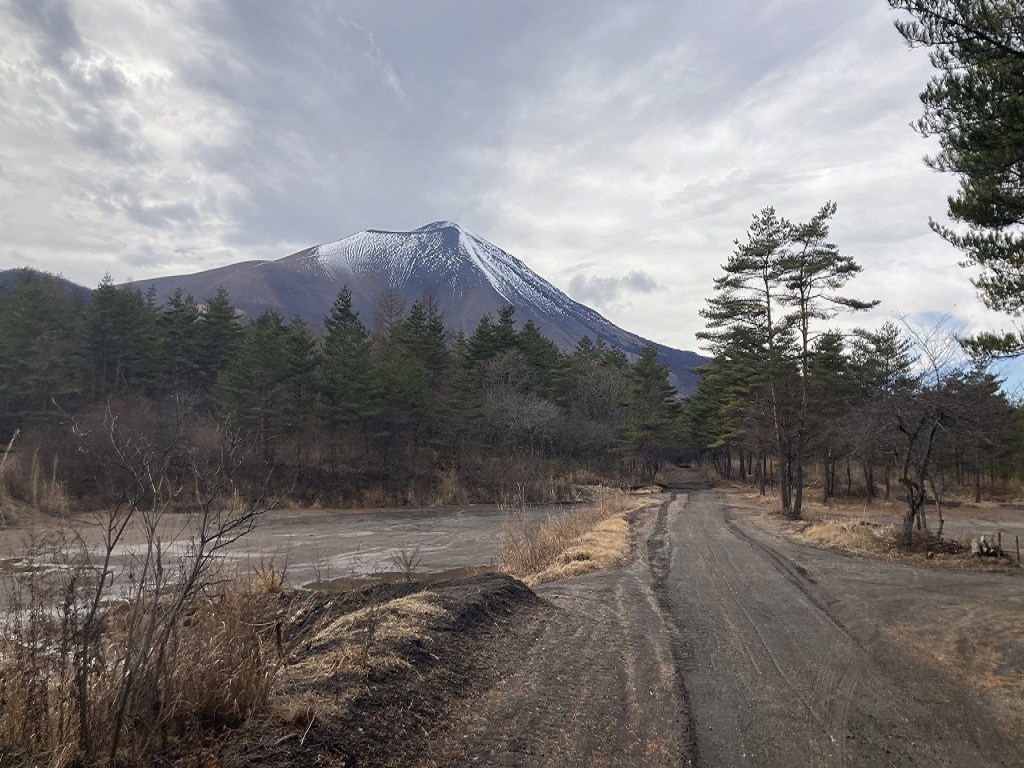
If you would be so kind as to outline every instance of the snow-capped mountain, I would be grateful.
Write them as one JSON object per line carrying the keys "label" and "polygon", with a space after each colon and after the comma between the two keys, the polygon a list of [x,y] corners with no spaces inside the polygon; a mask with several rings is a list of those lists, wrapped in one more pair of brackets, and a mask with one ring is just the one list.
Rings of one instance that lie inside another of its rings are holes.
{"label": "snow-capped mountain", "polygon": [[[367,230],[333,242],[319,245],[274,261],[246,262],[205,272],[148,281],[139,285],[144,291],[153,284],[161,301],[178,289],[201,300],[213,294],[220,285],[227,290],[234,305],[251,317],[271,308],[287,319],[297,315],[314,325],[321,323],[341,288],[347,286],[352,293],[354,307],[368,326],[373,324],[375,304],[386,291],[401,296],[408,306],[430,292],[452,329],[470,334],[485,313],[495,316],[501,307],[513,304],[519,324],[531,319],[549,339],[569,350],[584,336],[599,339],[634,356],[646,341],[618,327],[593,310],[570,298],[504,250],[448,221],[438,221],[408,232]],[[661,358],[672,370],[674,382],[683,394],[692,391],[697,380],[690,370],[706,360],[699,355],[658,345]]]}

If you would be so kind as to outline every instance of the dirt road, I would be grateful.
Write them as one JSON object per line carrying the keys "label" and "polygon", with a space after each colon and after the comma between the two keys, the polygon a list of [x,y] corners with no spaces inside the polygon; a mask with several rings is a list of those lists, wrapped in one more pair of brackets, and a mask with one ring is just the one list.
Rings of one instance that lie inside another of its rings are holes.
{"label": "dirt road", "polygon": [[[918,575],[906,569],[790,544],[755,523],[752,513],[729,508],[715,490],[692,486],[666,494],[638,525],[637,558],[629,565],[537,590],[548,602],[493,646],[478,688],[458,705],[448,723],[430,736],[434,765],[541,766],[741,766],[975,766],[1024,764],[1021,744],[996,727],[996,718],[957,681],[891,639],[879,624],[901,597],[910,603]],[[970,574],[981,587],[988,576]],[[881,618],[872,612],[885,605]]]}

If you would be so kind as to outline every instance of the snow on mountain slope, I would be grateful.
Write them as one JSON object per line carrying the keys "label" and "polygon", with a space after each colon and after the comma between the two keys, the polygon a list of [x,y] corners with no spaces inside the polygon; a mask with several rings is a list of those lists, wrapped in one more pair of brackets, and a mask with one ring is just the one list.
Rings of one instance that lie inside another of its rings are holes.
{"label": "snow on mountain slope", "polygon": [[463,230],[453,222],[439,221],[408,232],[367,230],[338,241],[318,246],[310,253],[337,279],[368,273],[386,274],[392,287],[399,288],[415,275],[429,275],[440,278],[454,290],[461,293],[485,280],[504,298],[512,304],[523,300],[551,305],[551,297],[543,289],[544,281],[519,260],[480,237]]}
{"label": "snow on mountain slope", "polygon": [[[408,306],[430,293],[450,328],[470,335],[485,312],[495,316],[503,306],[512,304],[518,324],[533,321],[541,332],[563,349],[571,349],[585,335],[622,350],[632,358],[646,341],[614,325],[595,311],[570,298],[506,251],[449,221],[438,221],[414,230],[402,232],[366,230],[340,240],[315,246],[274,261],[250,262],[207,272],[150,281],[162,301],[177,288],[201,298],[211,296],[220,285],[227,290],[234,304],[251,318],[271,308],[286,318],[297,316],[317,326],[328,313],[341,287],[350,289],[354,308],[366,324],[372,326],[379,297],[389,291],[398,294]],[[694,353],[657,345],[662,359],[672,369],[676,385],[684,392],[692,391],[697,381],[691,370],[705,359]]]}
{"label": "snow on mountain slope", "polygon": [[318,246],[303,254],[307,258],[318,260],[326,272],[338,281],[366,274],[386,275],[391,288],[399,289],[415,276],[422,283],[426,275],[446,284],[460,296],[486,281],[507,303],[520,308],[530,308],[551,316],[584,316],[589,323],[611,324],[595,312],[573,300],[534,272],[520,260],[481,237],[465,230],[450,221],[438,221],[408,232],[368,230],[334,242]]}

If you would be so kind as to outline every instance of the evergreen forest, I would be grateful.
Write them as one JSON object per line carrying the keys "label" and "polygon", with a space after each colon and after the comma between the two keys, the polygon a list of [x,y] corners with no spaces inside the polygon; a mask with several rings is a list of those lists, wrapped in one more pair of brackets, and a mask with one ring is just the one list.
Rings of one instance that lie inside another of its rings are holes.
{"label": "evergreen forest", "polygon": [[572,484],[587,479],[629,483],[652,482],[667,454],[682,445],[679,402],[652,345],[630,362],[622,352],[585,338],[569,353],[561,351],[530,322],[518,326],[513,306],[483,317],[471,335],[451,334],[429,295],[407,307],[391,293],[381,297],[370,326],[353,310],[350,292],[343,288],[320,329],[269,311],[255,318],[242,318],[223,289],[200,301],[179,292],[161,304],[132,285],[118,286],[108,277],[90,294],[45,273],[21,269],[0,290],[0,433],[20,471],[4,473],[7,496],[39,505],[45,497],[76,506],[110,502],[110,465],[142,465],[161,456],[160,445],[176,445],[179,480],[194,463],[183,454],[226,442],[233,447],[239,488],[259,488],[302,504],[359,505],[458,503],[483,500],[515,503],[572,498]]}

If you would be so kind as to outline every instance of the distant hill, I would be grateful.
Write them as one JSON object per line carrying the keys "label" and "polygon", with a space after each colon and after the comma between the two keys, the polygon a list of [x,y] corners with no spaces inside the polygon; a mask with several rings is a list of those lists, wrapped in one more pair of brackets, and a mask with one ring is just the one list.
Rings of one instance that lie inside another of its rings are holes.
{"label": "distant hill", "polygon": [[[530,320],[562,349],[572,349],[583,336],[600,339],[634,357],[647,340],[618,327],[593,310],[575,301],[505,251],[449,221],[439,221],[408,232],[367,230],[337,241],[315,246],[277,260],[245,262],[202,272],[137,282],[143,292],[153,286],[161,302],[179,289],[200,301],[214,294],[219,286],[227,290],[234,305],[252,318],[271,308],[287,319],[296,315],[317,326],[328,313],[340,289],[347,286],[352,293],[354,307],[368,326],[373,324],[375,303],[385,291],[401,296],[408,306],[428,293],[434,297],[450,328],[470,334],[486,312],[495,317],[502,306],[514,305],[519,324]],[[690,370],[706,362],[705,356],[656,344],[661,360],[670,367],[673,382],[683,395],[695,390],[697,378]]]}
{"label": "distant hill", "polygon": [[61,276],[28,268],[17,268],[0,271],[0,289],[14,288],[27,274],[40,277],[57,285],[70,294],[79,296],[86,300],[90,298],[92,293],[91,289],[79,285]]}

